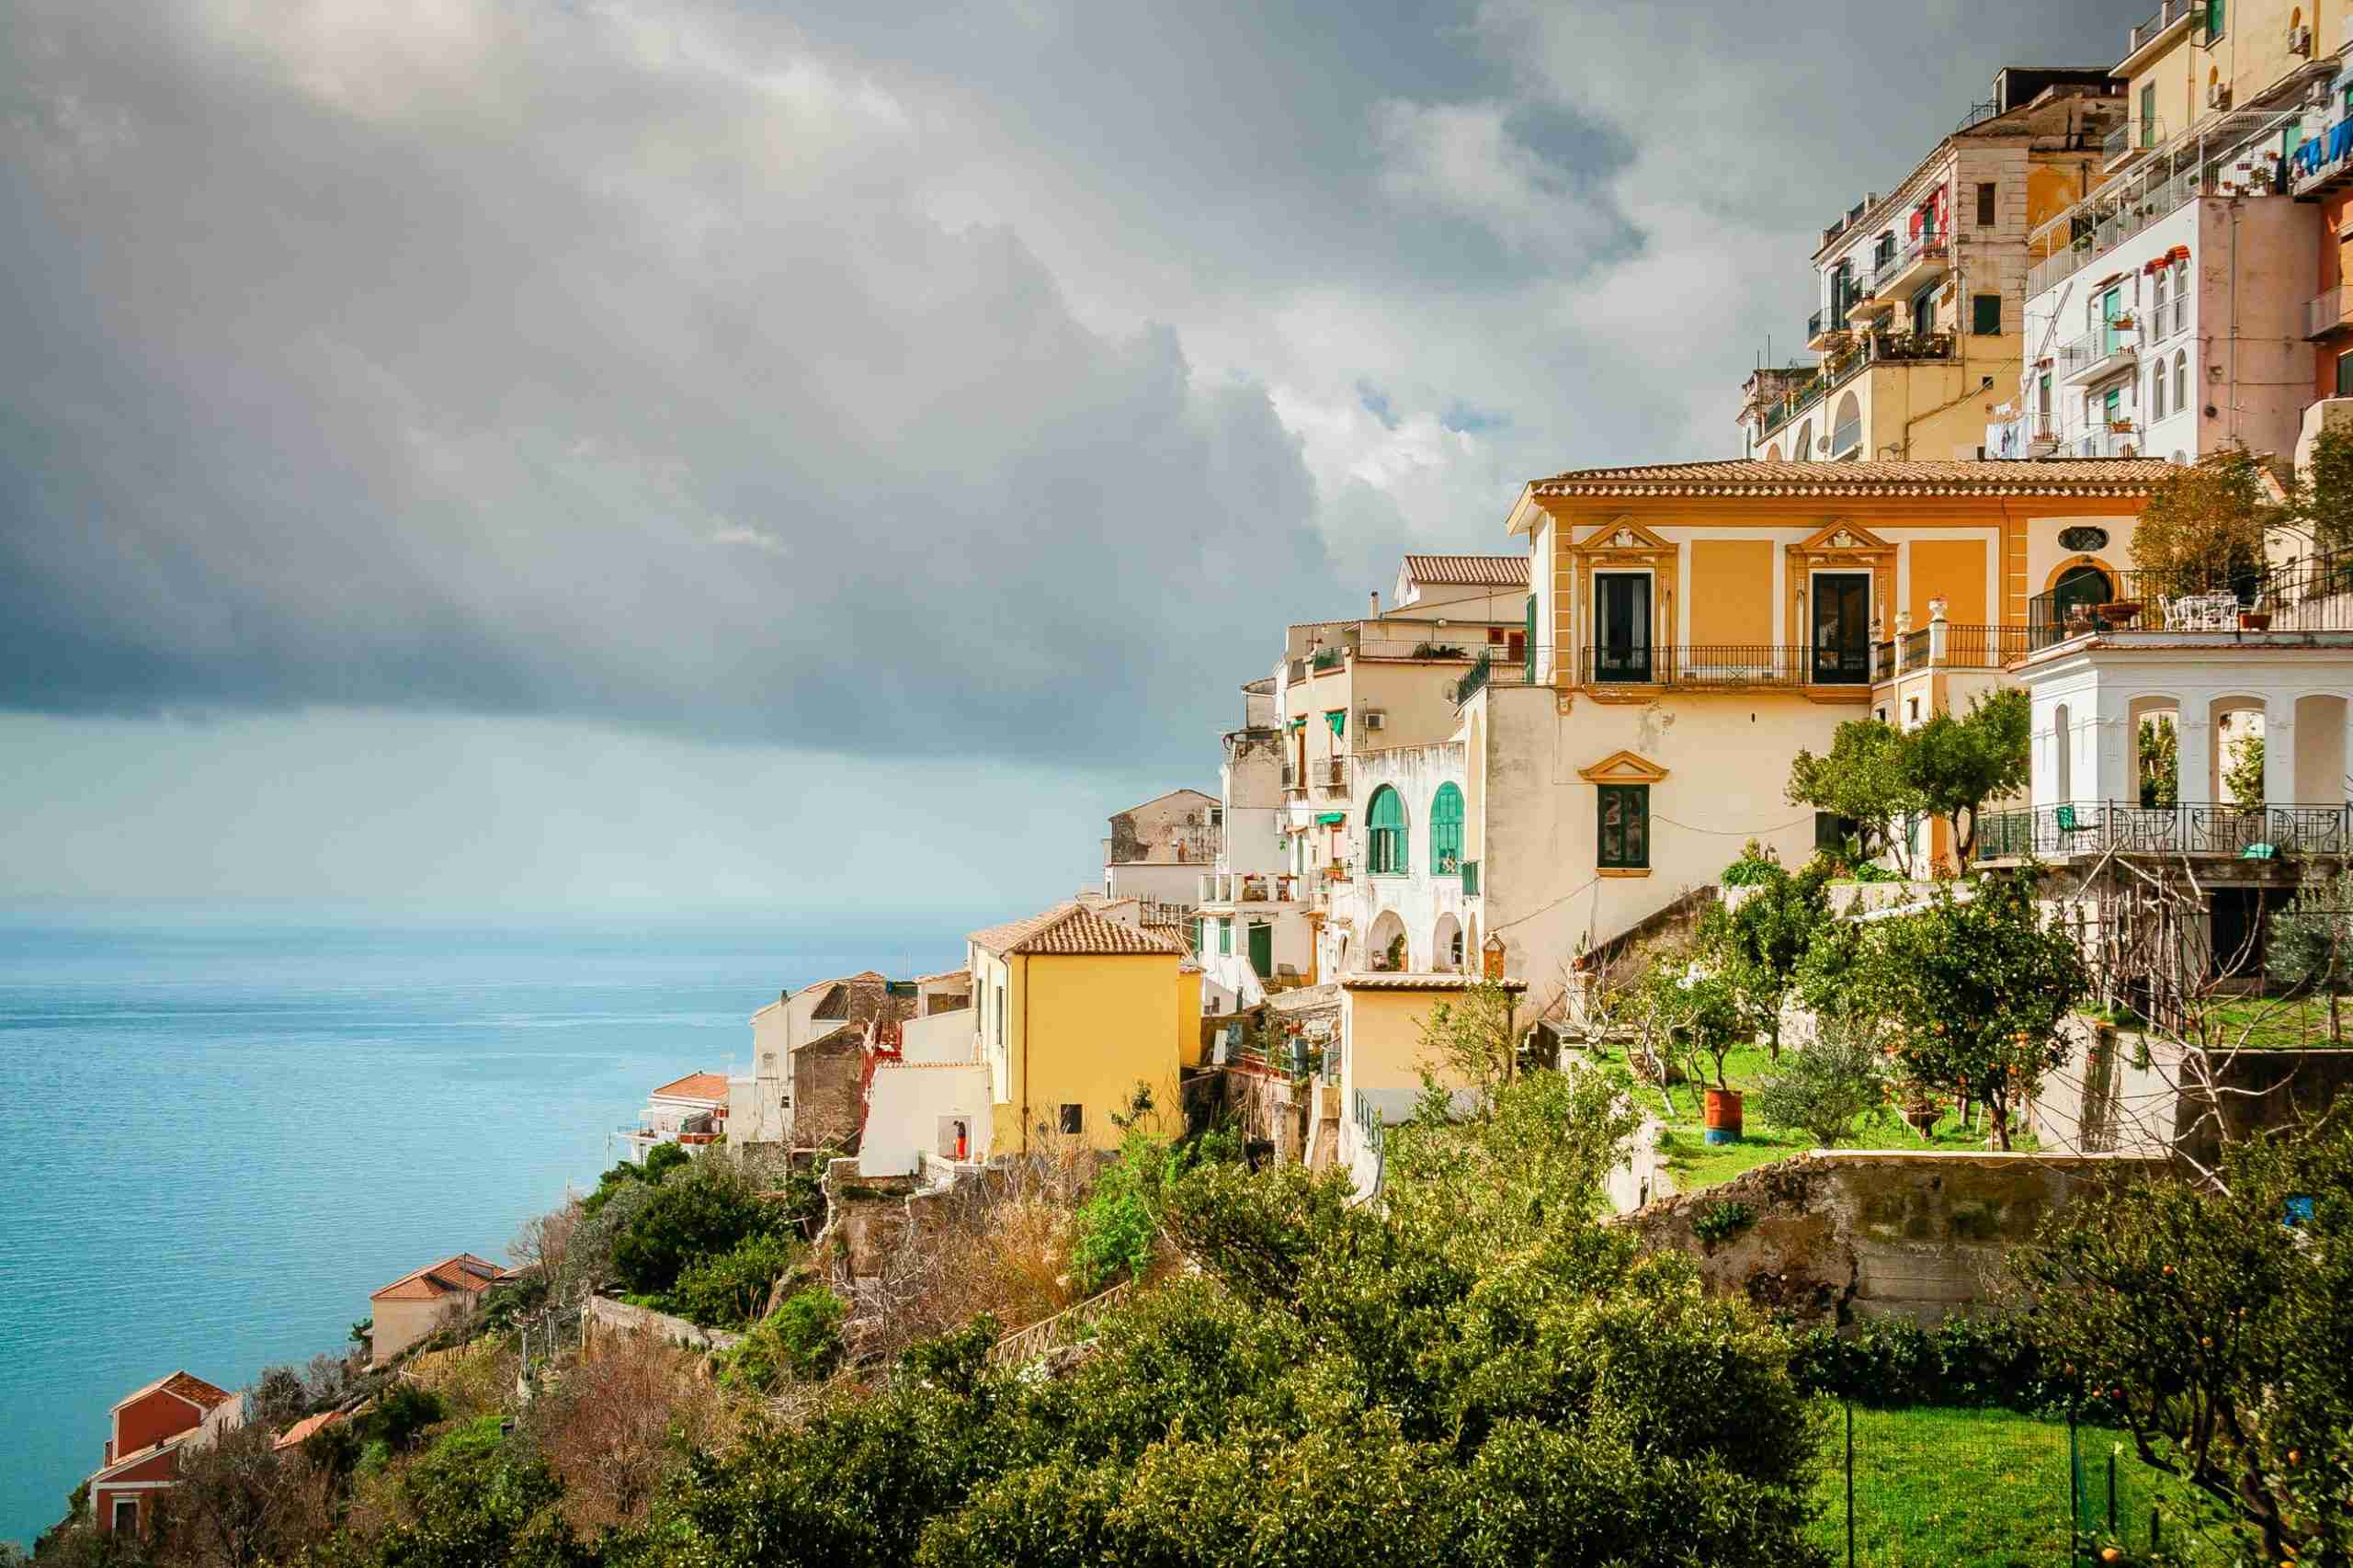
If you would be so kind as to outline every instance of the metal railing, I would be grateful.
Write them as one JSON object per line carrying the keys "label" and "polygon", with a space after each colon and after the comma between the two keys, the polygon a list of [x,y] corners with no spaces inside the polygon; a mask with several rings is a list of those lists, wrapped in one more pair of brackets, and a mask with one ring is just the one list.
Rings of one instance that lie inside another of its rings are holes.
{"label": "metal railing", "polygon": [[1346,657],[1347,651],[1345,644],[1317,649],[1309,658],[1309,663],[1314,671],[1321,673],[1339,666]]}
{"label": "metal railing", "polygon": [[2353,825],[2353,808],[2342,803],[2294,803],[2249,807],[2234,804],[2189,804],[2153,807],[2112,801],[2031,807],[1987,813],[1978,824],[1975,854],[1980,858],[2052,858],[2099,853],[2169,853],[2239,857],[2261,846],[2279,854],[2343,855]]}
{"label": "metal railing", "polygon": [[988,1352],[989,1362],[1002,1366],[1017,1366],[1051,1350],[1081,1342],[1083,1331],[1092,1327],[1098,1319],[1123,1301],[1132,1285],[1123,1282],[1048,1318],[1017,1330],[996,1342]]}
{"label": "metal railing", "polygon": [[1893,639],[1873,643],[1871,662],[1872,665],[1871,675],[1874,684],[1892,679],[1899,671],[1896,644]]}
{"label": "metal railing", "polygon": [[1347,759],[1340,756],[1325,758],[1324,767],[1320,771],[1319,782],[1325,790],[1345,790],[1347,786]]}
{"label": "metal railing", "polygon": [[2165,0],[2157,11],[2148,18],[2130,30],[2127,59],[2167,28],[2189,17],[2198,0]]}
{"label": "metal railing", "polygon": [[1381,1112],[1359,1089],[1355,1096],[1352,1111],[1358,1150],[1371,1166],[1370,1180],[1363,1184],[1358,1201],[1368,1201],[1378,1195],[1381,1187],[1385,1164],[1385,1123]]}
{"label": "metal railing", "polygon": [[1929,662],[1932,638],[1929,630],[1922,629],[1906,634],[1901,641],[1900,668],[1927,667]]}
{"label": "metal railing", "polygon": [[1872,288],[1876,293],[1921,261],[1945,257],[1949,254],[1949,236],[1942,233],[1924,233],[1897,247],[1893,254],[1878,264],[1874,270]]}
{"label": "metal railing", "polygon": [[1817,310],[1810,315],[1807,341],[1811,342],[1829,332],[1843,330],[1844,312],[1826,310]]}
{"label": "metal railing", "polygon": [[2353,631],[2353,551],[2339,551],[2289,562],[2214,574],[2131,570],[2109,574],[2113,597],[2102,604],[2090,604],[2073,593],[2063,605],[2057,588],[2034,597],[2028,601],[2027,643],[2033,650],[2094,632],[2207,632],[2237,631],[2240,611],[2268,617],[2264,630],[2292,632]]}
{"label": "metal railing", "polygon": [[1947,667],[1975,668],[2000,668],[2024,656],[2029,648],[2028,629],[2023,626],[1972,625],[1949,624],[1941,663]]}
{"label": "metal railing", "polygon": [[1812,382],[1802,383],[1763,410],[1763,430],[1768,437],[1866,369],[1878,364],[1911,362],[1941,362],[1954,359],[1957,350],[1956,335],[1949,333],[1869,332],[1858,334],[1852,346],[1824,358],[1821,371]]}
{"label": "metal railing", "polygon": [[1695,645],[1638,647],[1607,646],[1580,648],[1578,679],[1585,686],[1645,685],[1690,689],[1798,688],[1821,686],[1867,686],[1870,679],[1873,661],[1868,645],[1839,649],[1820,649],[1801,645]]}
{"label": "metal railing", "polygon": [[2137,324],[2132,317],[2121,317],[2114,322],[2104,322],[2064,344],[2054,357],[2054,372],[2063,381],[2118,355],[2131,356],[2135,353],[2135,345],[2125,335],[2137,332]]}

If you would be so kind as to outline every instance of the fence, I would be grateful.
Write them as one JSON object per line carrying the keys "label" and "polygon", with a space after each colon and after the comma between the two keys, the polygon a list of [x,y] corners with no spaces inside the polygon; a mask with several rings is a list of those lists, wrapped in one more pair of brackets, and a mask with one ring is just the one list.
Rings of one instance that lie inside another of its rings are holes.
{"label": "fence", "polygon": [[2353,846],[2353,808],[2342,803],[2286,803],[2256,807],[2198,803],[2148,807],[2114,801],[2023,808],[1989,813],[1979,821],[1975,853],[1980,858],[2056,858],[2109,852],[2211,855],[2268,859],[2281,854],[2343,855]]}
{"label": "fence", "polygon": [[1831,1426],[1815,1540],[1838,1562],[1856,1568],[2021,1568],[2099,1563],[2101,1551],[2113,1545],[2131,1556],[2154,1542],[2174,1548],[2214,1543],[2181,1540],[2177,1522],[2159,1516],[2160,1502],[2181,1495],[2177,1481],[2142,1463],[2128,1434],[2075,1423],[2072,1416],[2032,1416],[2000,1409],[1913,1408],[1876,1409],[1849,1403],[1824,1409]]}
{"label": "fence", "polygon": [[2036,650],[2093,631],[2227,631],[2239,630],[2241,611],[2263,616],[2267,630],[2284,631],[2353,631],[2353,551],[2334,551],[2292,561],[2210,574],[2128,570],[2107,574],[2108,602],[2086,598],[2083,588],[2054,589],[2029,599],[2028,642]]}
{"label": "fence", "polygon": [[990,1362],[1005,1366],[1018,1366],[1050,1351],[1080,1342],[1101,1316],[1124,1300],[1131,1287],[1124,1282],[1045,1319],[1006,1335],[989,1350]]}

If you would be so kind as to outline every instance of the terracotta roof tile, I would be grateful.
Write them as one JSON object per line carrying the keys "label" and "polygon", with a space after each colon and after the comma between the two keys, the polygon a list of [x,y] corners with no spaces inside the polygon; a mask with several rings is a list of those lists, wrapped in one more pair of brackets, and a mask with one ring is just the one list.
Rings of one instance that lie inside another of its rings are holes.
{"label": "terracotta roof tile", "polygon": [[341,1411],[328,1411],[303,1418],[290,1426],[273,1443],[274,1449],[284,1449],[296,1447],[319,1431],[343,1418]]}
{"label": "terracotta roof tile", "polygon": [[1404,559],[1406,575],[1416,582],[1432,585],[1510,587],[1527,586],[1529,559],[1524,555],[1499,555],[1407,554]]}
{"label": "terracotta roof tile", "polygon": [[166,1391],[207,1411],[236,1396],[230,1392],[182,1370],[176,1370],[124,1395],[112,1408],[118,1409],[159,1390]]}
{"label": "terracotta roof tile", "polygon": [[652,1092],[654,1096],[717,1101],[724,1101],[727,1096],[727,1080],[725,1074],[699,1071],[662,1085]]}
{"label": "terracotta roof tile", "polygon": [[2147,494],[2175,466],[2161,459],[2040,459],[1931,461],[1816,462],[1734,460],[1571,471],[1530,483],[1536,496],[1866,496],[1870,495],[2023,494],[2136,496]]}
{"label": "terracotta roof tile", "polygon": [[1077,955],[1154,954],[1180,955],[1181,945],[1154,933],[1104,917],[1076,901],[1069,901],[1029,918],[971,933],[970,941],[998,955],[1027,954]]}
{"label": "terracotta roof tile", "polygon": [[[1380,972],[1350,972],[1339,977],[1337,983],[1342,990],[1365,990],[1448,992],[1466,990],[1478,982],[1478,976],[1454,972],[1414,971],[1383,971]],[[1526,991],[1528,983],[1524,979],[1506,978],[1495,983],[1508,991]]]}
{"label": "terracotta roof tile", "polygon": [[507,1273],[501,1266],[470,1253],[460,1253],[418,1268],[371,1293],[371,1299],[407,1300],[435,1300],[459,1291],[478,1292],[487,1290]]}

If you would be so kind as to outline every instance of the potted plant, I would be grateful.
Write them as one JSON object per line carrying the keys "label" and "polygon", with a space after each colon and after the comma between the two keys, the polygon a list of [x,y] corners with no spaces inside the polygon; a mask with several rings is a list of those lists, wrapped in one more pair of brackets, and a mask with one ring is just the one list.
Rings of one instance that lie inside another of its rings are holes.
{"label": "potted plant", "polygon": [[2237,617],[2239,628],[2243,631],[2265,631],[2269,629],[2272,617],[2271,610],[2256,608],[2240,610]]}
{"label": "potted plant", "polygon": [[2140,614],[2144,607],[2141,601],[2120,599],[2099,605],[2097,611],[2100,619],[2111,628],[2120,628],[2127,625]]}

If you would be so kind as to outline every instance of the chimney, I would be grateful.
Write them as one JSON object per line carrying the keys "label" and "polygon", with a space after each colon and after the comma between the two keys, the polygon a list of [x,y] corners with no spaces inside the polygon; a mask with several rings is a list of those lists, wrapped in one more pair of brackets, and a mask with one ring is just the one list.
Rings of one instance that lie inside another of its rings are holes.
{"label": "chimney", "polygon": [[1381,614],[1381,598],[1378,589],[1370,591],[1370,618],[1378,619]]}

